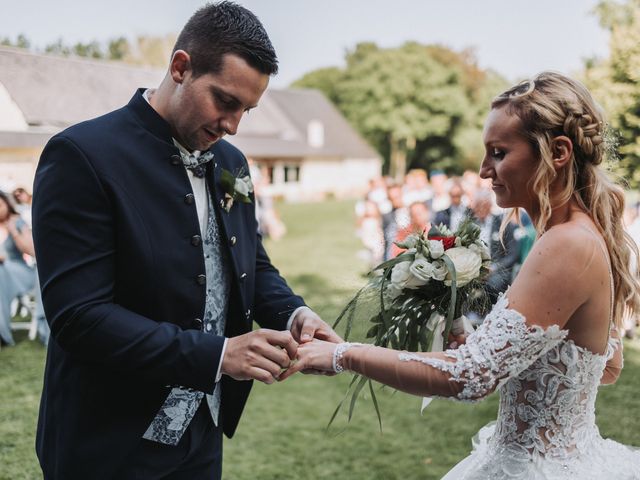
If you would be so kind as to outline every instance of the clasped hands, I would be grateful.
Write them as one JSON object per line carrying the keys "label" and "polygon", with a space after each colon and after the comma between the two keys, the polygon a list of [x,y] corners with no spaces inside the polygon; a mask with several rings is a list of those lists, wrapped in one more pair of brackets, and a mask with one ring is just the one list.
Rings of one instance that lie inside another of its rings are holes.
{"label": "clasped hands", "polygon": [[[326,322],[311,310],[306,309],[298,312],[291,326],[291,331],[280,331],[265,329],[256,330],[249,333],[228,339],[221,369],[222,373],[228,375],[237,380],[248,380],[253,379],[269,384],[279,380],[283,380],[296,372],[333,375],[332,358],[335,345],[343,341]],[[322,350],[322,358],[312,358],[318,349]]]}

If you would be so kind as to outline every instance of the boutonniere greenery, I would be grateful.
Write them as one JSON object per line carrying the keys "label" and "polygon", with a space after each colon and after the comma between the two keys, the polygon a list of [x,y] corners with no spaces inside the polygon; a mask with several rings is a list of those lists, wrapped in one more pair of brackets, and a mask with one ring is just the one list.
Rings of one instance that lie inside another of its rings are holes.
{"label": "boutonniere greenery", "polygon": [[223,208],[228,213],[231,209],[235,201],[239,201],[243,203],[252,203],[249,194],[254,192],[253,184],[249,175],[245,175],[244,169],[240,169],[236,175],[226,169],[222,169],[220,180],[222,188],[225,194]]}

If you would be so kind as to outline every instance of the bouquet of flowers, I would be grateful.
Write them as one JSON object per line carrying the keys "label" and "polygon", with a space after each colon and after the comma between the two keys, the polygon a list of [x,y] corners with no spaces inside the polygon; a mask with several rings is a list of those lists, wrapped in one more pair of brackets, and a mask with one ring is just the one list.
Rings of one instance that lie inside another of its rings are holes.
{"label": "bouquet of flowers", "polygon": [[[481,311],[485,309],[484,279],[489,272],[490,256],[487,245],[479,238],[481,228],[467,217],[454,233],[443,225],[433,228],[427,233],[410,234],[403,242],[396,243],[404,252],[374,269],[369,281],[346,306],[334,324],[334,328],[345,318],[346,324],[344,339],[348,340],[353,324],[357,305],[365,293],[374,293],[377,303],[370,321],[374,323],[365,336],[374,339],[374,345],[402,350],[427,352],[440,351],[447,345],[450,331],[456,334],[463,333],[463,313],[471,309]],[[351,391],[350,419],[358,396],[368,379],[355,375],[344,399],[339,405],[331,419],[330,425]],[[381,418],[370,380],[369,386],[379,422]]]}

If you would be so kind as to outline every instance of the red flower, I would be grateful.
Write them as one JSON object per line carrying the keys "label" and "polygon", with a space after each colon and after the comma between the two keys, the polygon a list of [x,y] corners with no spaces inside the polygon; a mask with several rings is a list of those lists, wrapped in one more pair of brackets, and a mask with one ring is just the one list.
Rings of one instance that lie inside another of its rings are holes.
{"label": "red flower", "polygon": [[432,236],[427,238],[430,240],[438,240],[442,241],[445,250],[449,249],[455,246],[455,241],[456,237],[454,236],[447,237],[441,236]]}

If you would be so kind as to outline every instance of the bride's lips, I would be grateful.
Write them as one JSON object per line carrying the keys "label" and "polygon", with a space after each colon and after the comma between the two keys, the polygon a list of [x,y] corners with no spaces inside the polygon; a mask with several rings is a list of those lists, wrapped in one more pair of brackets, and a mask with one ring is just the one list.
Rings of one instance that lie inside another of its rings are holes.
{"label": "bride's lips", "polygon": [[504,187],[503,185],[499,184],[492,184],[492,189],[494,190],[499,189],[503,189]]}

